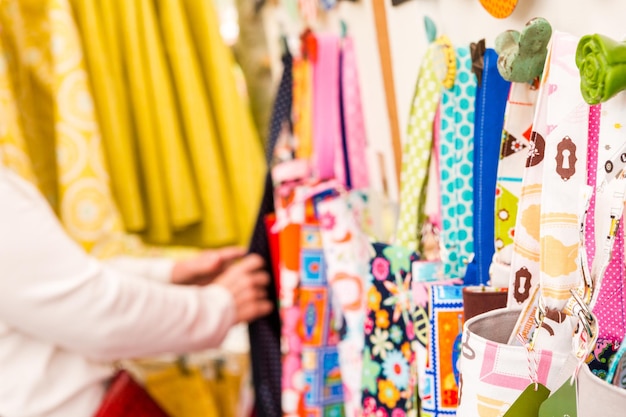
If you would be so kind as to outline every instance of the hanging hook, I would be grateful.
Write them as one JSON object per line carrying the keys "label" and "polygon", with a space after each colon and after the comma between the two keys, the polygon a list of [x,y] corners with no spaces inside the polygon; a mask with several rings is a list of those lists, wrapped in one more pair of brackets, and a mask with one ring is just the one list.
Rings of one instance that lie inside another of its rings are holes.
{"label": "hanging hook", "polygon": [[346,21],[343,19],[341,19],[340,22],[340,35],[342,39],[345,39],[347,35],[348,29],[348,27]]}
{"label": "hanging hook", "polygon": [[429,43],[433,43],[436,40],[437,36],[437,29],[435,24],[433,20],[428,16],[424,16],[424,25],[427,39]]}
{"label": "hanging hook", "polygon": [[541,76],[547,56],[547,47],[552,34],[552,28],[550,24],[545,18],[534,18],[527,22],[524,28],[521,32],[514,30],[508,30],[500,34],[495,41],[495,49],[499,56],[497,66],[500,73],[503,78],[509,81],[514,82],[532,83],[536,79]]}

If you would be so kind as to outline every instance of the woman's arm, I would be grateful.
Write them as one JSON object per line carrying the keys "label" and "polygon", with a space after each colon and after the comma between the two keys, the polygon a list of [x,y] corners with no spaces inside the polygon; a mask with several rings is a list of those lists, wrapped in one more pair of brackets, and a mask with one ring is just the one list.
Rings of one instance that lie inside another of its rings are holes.
{"label": "woman's arm", "polygon": [[126,275],[90,257],[68,237],[43,198],[34,188],[14,177],[0,172],[0,320],[20,331],[39,339],[98,360],[112,360],[166,353],[179,353],[217,346],[237,319],[237,313],[231,292],[221,285],[211,285],[204,287],[181,287],[153,282]]}

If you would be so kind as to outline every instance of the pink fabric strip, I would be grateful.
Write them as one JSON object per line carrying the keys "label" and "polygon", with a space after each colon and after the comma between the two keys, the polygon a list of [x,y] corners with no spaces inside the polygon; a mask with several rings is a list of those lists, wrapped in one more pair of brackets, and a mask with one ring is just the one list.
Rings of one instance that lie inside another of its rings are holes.
{"label": "pink fabric strip", "polygon": [[343,165],[343,154],[339,113],[339,37],[331,34],[317,34],[316,38],[317,42],[317,59],[314,64],[313,115],[313,155],[315,175],[320,179],[326,179],[335,178],[345,186],[345,169]]}
{"label": "pink fabric strip", "polygon": [[357,189],[361,189],[369,187],[369,179],[368,168],[366,158],[366,149],[367,143],[366,132],[363,115],[360,88],[356,58],[353,41],[350,37],[343,39],[343,73],[341,74],[343,83],[343,100],[345,116],[345,124],[350,174],[351,183],[353,188]]}
{"label": "pink fabric strip", "polygon": [[594,188],[593,194],[590,200],[585,227],[585,234],[587,258],[590,266],[592,264],[595,256],[595,197],[596,199],[595,187],[597,183],[597,168],[600,124],[601,104],[590,106],[589,114],[588,135],[587,176],[587,184]]}
{"label": "pink fabric strip", "polygon": [[[624,249],[623,222],[621,222],[615,239],[611,260],[606,270],[598,298],[593,310],[599,321],[599,339],[620,343],[626,331],[626,326],[624,322],[624,313],[623,309],[624,303]],[[597,168],[600,127],[601,105],[590,106],[589,120],[588,151],[587,169],[588,175],[588,185],[597,186]],[[595,254],[595,234],[594,230],[595,204],[595,191],[594,191],[587,216],[585,234],[588,262],[592,264]]]}

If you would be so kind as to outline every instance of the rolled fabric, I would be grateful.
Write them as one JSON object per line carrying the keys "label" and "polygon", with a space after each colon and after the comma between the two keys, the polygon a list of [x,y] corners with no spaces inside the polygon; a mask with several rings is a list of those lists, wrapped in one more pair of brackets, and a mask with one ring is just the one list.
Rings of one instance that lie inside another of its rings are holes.
{"label": "rolled fabric", "polygon": [[576,53],[576,64],[579,69],[581,78],[581,92],[585,101],[589,104],[597,104],[606,101],[626,88],[626,43],[616,41],[601,34],[585,35],[579,41]]}

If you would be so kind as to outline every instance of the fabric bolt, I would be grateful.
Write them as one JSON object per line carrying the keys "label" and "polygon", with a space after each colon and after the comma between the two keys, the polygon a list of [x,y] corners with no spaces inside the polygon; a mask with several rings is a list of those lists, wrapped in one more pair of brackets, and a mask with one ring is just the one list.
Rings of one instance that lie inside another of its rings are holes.
{"label": "fabric bolt", "polygon": [[[153,112],[150,122],[158,128],[147,131],[155,136],[140,136],[139,141],[156,139],[161,163],[161,175],[165,174],[165,181],[158,179],[165,186],[165,204],[167,208],[167,226],[170,230],[169,235],[171,237],[172,230],[180,230],[197,222],[201,219],[200,202],[194,188],[194,178],[191,161],[185,148],[182,121],[176,109],[176,94],[174,82],[170,76],[166,51],[161,38],[157,11],[154,2],[143,0],[136,3],[136,22],[129,22],[130,26],[125,28],[130,32],[133,27],[142,28],[139,39],[143,39],[142,46],[132,52],[138,52],[142,58],[138,65],[145,70],[137,77],[145,77],[148,85],[145,99]],[[123,14],[125,10],[120,8],[118,13]],[[135,118],[146,116],[136,114]],[[135,112],[141,110],[135,107]],[[159,240],[154,243],[164,243]]]}
{"label": "fabric bolt", "polygon": [[[262,141],[257,134],[249,107],[237,88],[234,69],[235,61],[231,50],[224,42],[219,32],[220,24],[214,3],[201,0],[187,0],[183,2],[185,7],[186,25],[190,28],[195,53],[198,57],[205,90],[209,96],[210,107],[217,133],[226,171],[218,171],[218,178],[224,179],[229,189],[228,194],[232,195],[232,205],[225,206],[234,218],[237,233],[235,243],[247,246],[254,224],[257,207],[263,193],[263,177],[266,171]],[[215,200],[216,195],[210,194],[211,186],[215,185],[215,176],[207,176],[204,183],[199,183],[199,188],[210,195],[203,199],[203,208],[221,206]],[[203,160],[198,162],[204,167],[208,165],[214,151],[201,154]],[[210,233],[214,233],[222,228],[218,217],[216,221],[219,227]],[[208,216],[204,216],[203,220],[208,222]],[[200,165],[196,164],[197,171]]]}
{"label": "fabric bolt", "polygon": [[[255,321],[249,325],[250,344],[256,348],[250,350],[255,394],[255,412],[258,417],[276,417],[281,416],[281,358],[280,341],[281,329],[278,307],[269,316]],[[282,128],[285,124],[289,125],[294,100],[293,95],[293,58],[289,53],[282,56],[283,72],[275,98],[270,123],[269,135],[267,140],[266,161],[269,167]],[[249,251],[260,255],[264,258],[267,270],[275,284],[277,283],[277,272],[269,265],[274,265],[273,258],[279,258],[279,253],[270,253],[270,248],[266,223],[266,219],[269,214],[274,212],[273,183],[269,171],[266,176],[265,187],[256,224],[250,242]],[[269,298],[278,306],[278,292],[280,287],[276,285],[270,285],[268,289]],[[276,244],[281,237],[277,236],[273,238],[275,248],[280,246]]]}
{"label": "fabric bolt", "polygon": [[345,185],[345,168],[343,164],[343,152],[341,140],[339,105],[339,37],[331,34],[315,34],[317,45],[317,58],[314,63],[313,78],[313,156],[314,174],[320,179],[336,178],[341,183]]}
{"label": "fabric bolt", "polygon": [[473,182],[474,132],[474,108],[477,83],[471,71],[472,62],[468,47],[458,47],[456,51],[456,79],[452,89],[444,89],[441,95],[441,134],[439,148],[439,157],[441,196],[441,211],[442,221],[441,238],[443,246],[441,254],[445,276],[449,278],[459,278],[465,276],[465,270],[474,252],[473,235]]}
{"label": "fabric bolt", "polygon": [[[215,244],[207,240],[212,238],[212,234],[218,232],[222,227],[220,220],[224,219],[228,230],[228,221],[232,222],[230,229],[234,232],[233,241],[227,243],[235,244],[239,231],[239,216],[224,217],[232,212],[227,207],[237,207],[233,197],[237,194],[226,192],[228,188],[236,189],[228,164],[219,157],[220,153],[226,154],[226,144],[231,139],[224,135],[220,141],[216,127],[217,121],[212,117],[213,107],[220,104],[216,101],[211,101],[204,89],[199,57],[195,54],[191,28],[191,20],[185,14],[183,2],[172,0],[159,0],[156,10],[163,39],[163,51],[169,59],[172,87],[180,112],[180,126],[184,134],[194,178],[198,186],[197,198],[203,211],[200,226],[196,230],[182,231],[178,234],[180,243],[186,243],[184,234],[197,234],[187,242],[192,243],[198,238],[201,242]],[[221,213],[212,212],[216,206],[220,206]],[[254,165],[255,160],[251,159],[249,164]]]}
{"label": "fabric bolt", "polygon": [[441,285],[433,285],[430,291],[429,321],[430,331],[430,338],[428,346],[428,364],[425,370],[426,378],[419,383],[421,400],[421,415],[425,417],[435,416],[454,415],[458,404],[458,389],[460,378],[458,364],[461,353],[461,336],[463,328],[463,286]]}
{"label": "fabric bolt", "polygon": [[377,254],[371,259],[370,285],[367,290],[367,300],[365,324],[365,347],[363,359],[362,395],[363,415],[369,417],[380,415],[409,414],[417,413],[416,393],[414,389],[418,379],[415,374],[415,351],[412,345],[415,340],[413,332],[411,290],[411,264],[417,260],[417,254],[403,247],[376,243],[372,246]]}
{"label": "fabric bolt", "polygon": [[482,77],[482,84],[478,86],[475,105],[474,128],[473,199],[473,224],[474,256],[464,280],[465,285],[487,285],[490,280],[489,268],[494,252],[494,218],[493,213],[498,165],[498,145],[501,139],[503,121],[507,98],[510,88],[510,83],[503,79],[497,69],[497,53],[490,48],[485,51],[483,58],[484,66]]}
{"label": "fabric bolt", "polygon": [[103,7],[94,2],[82,0],[71,0],[81,34],[88,71],[91,89],[101,131],[103,144],[111,180],[111,187],[127,231],[140,232],[145,228],[144,210],[137,173],[138,169],[132,134],[132,127],[128,105],[128,98],[125,93],[119,57],[114,55],[114,50],[118,45],[114,42],[105,43],[106,36],[114,32],[106,33],[104,14],[109,16],[111,7],[114,2],[107,2]]}
{"label": "fabric bolt", "polygon": [[345,415],[349,417],[358,417],[362,415],[361,394],[361,385],[364,342],[363,328],[365,317],[365,289],[370,264],[369,243],[367,237],[362,231],[353,206],[350,202],[356,200],[347,196],[339,196],[321,201],[317,205],[320,223],[322,244],[324,251],[325,269],[334,300],[338,305],[341,312],[340,321],[342,325],[341,339],[338,344],[340,368],[343,384]]}
{"label": "fabric bolt", "polygon": [[[121,53],[126,62],[127,86],[137,139],[137,147],[143,181],[147,225],[143,236],[148,240],[154,242],[165,242],[171,239],[168,198],[187,199],[191,194],[191,174],[182,151],[182,144],[178,120],[172,116],[170,107],[164,106],[156,106],[157,101],[152,98],[151,92],[160,96],[165,103],[171,103],[171,85],[163,81],[157,83],[161,90],[154,90],[153,81],[163,71],[162,54],[154,37],[153,22],[142,2],[115,2],[113,20],[120,21],[120,36],[124,43]],[[162,174],[168,178],[174,174],[172,161],[182,161],[184,168],[179,171],[181,190],[170,190],[171,182],[159,180]],[[144,73],[145,64],[151,57],[153,65],[149,74]],[[198,212],[197,202],[191,198],[191,210]],[[164,164],[160,164],[165,152],[169,155]],[[141,22],[140,16],[144,16],[145,22]],[[129,30],[136,27],[140,30]]]}
{"label": "fabric bolt", "polygon": [[355,51],[354,42],[351,37],[345,37],[342,41],[342,68],[341,72],[342,92],[342,100],[344,115],[345,130],[350,183],[351,188],[358,189],[368,188],[369,184],[369,177],[366,154],[367,144],[367,139],[363,113],[358,69]]}
{"label": "fabric bolt", "polygon": [[420,208],[424,205],[422,193],[426,183],[432,144],[433,121],[437,108],[440,96],[441,84],[434,69],[433,58],[435,52],[440,45],[432,43],[428,48],[422,61],[412,102],[406,141],[404,145],[402,160],[400,192],[400,205],[395,244],[402,246],[416,252],[419,248],[419,238]]}
{"label": "fabric bolt", "polygon": [[69,3],[65,0],[54,0],[48,6],[50,33],[57,39],[59,47],[51,50],[51,96],[55,103],[54,110],[55,123],[54,130],[57,146],[58,192],[60,217],[68,233],[88,251],[102,255],[115,254],[120,248],[116,236],[122,235],[123,224],[110,190],[110,185],[100,141],[100,133],[93,107],[81,105],[86,99],[91,101],[88,79],[79,36]]}
{"label": "fabric bolt", "polygon": [[[522,186],[522,182],[527,156],[528,149],[530,149],[533,118],[539,90],[536,85],[528,83],[512,83],[506,106],[500,151],[500,161],[498,165],[496,190],[495,195],[495,247],[494,268],[492,280],[492,285],[498,287],[508,287],[510,268],[515,232],[515,225]],[[498,266],[503,266],[503,273],[496,272]]]}

